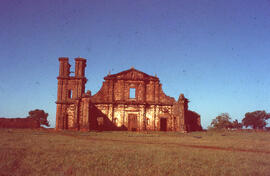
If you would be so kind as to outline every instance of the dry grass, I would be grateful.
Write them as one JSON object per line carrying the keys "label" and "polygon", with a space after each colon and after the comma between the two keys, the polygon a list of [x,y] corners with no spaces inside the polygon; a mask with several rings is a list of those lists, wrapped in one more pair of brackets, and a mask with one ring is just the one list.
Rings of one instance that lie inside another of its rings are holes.
{"label": "dry grass", "polygon": [[199,132],[184,134],[172,132],[139,132],[69,132],[65,131],[61,132],[55,132],[47,130],[36,130],[0,129],[0,175],[113,175],[201,175],[266,175],[270,175],[270,132]]}

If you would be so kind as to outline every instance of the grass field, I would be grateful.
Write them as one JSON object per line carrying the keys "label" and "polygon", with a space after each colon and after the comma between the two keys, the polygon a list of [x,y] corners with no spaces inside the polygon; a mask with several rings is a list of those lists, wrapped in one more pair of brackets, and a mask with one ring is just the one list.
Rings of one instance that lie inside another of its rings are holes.
{"label": "grass field", "polygon": [[235,131],[231,132],[227,131],[219,132],[212,131],[208,132],[197,132],[185,134],[173,132],[73,132],[69,131],[55,132],[52,130],[44,130],[0,129],[0,175],[62,175],[126,175],[191,175],[203,175],[207,176],[216,175],[240,175],[247,176],[270,175],[270,132],[251,132],[245,131],[239,132]]}

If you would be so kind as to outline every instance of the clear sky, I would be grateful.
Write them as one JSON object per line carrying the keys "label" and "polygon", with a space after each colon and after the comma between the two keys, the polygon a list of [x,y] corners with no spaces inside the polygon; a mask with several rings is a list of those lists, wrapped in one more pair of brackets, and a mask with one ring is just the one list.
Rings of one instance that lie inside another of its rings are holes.
{"label": "clear sky", "polygon": [[73,58],[80,56],[87,59],[86,75],[88,79],[86,89],[95,93],[101,88],[103,77],[107,75],[109,71],[113,74],[126,70],[133,66],[137,69],[151,75],[157,74],[163,86],[164,93],[177,99],[181,92],[190,100],[189,107],[201,115],[201,121],[204,128],[210,125],[212,119],[221,113],[226,112],[230,114],[233,119],[241,120],[246,112],[258,110],[270,111],[270,79],[269,75],[270,57],[270,0],[264,0],[135,0],[9,0],[0,0],[0,117],[26,117],[29,110],[42,109],[49,113],[49,120],[53,128],[55,124],[56,101],[57,93],[58,57],[64,56],[70,58],[70,63],[74,64]]}

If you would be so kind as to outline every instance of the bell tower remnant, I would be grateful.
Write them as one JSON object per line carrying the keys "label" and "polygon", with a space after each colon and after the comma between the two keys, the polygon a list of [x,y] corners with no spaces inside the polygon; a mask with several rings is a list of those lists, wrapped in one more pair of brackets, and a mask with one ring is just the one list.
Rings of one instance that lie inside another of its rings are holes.
{"label": "bell tower remnant", "polygon": [[[76,115],[75,111],[79,109],[74,108],[73,104],[76,104],[81,98],[85,91],[85,85],[87,81],[85,75],[86,59],[82,58],[75,58],[75,76],[70,76],[70,69],[71,65],[69,63],[69,59],[66,57],[60,57],[59,60],[59,76],[57,77],[58,83],[57,99],[56,104],[57,104],[56,117],[56,129],[60,129],[77,128],[78,118],[76,121],[74,118]],[[69,116],[73,116],[70,119],[69,118],[68,120]]]}

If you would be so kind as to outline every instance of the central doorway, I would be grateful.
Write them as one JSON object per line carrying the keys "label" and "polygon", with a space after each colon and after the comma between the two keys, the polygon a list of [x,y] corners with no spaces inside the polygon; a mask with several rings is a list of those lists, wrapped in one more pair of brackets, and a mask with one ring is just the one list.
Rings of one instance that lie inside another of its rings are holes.
{"label": "central doorway", "polygon": [[128,117],[128,130],[131,131],[137,131],[137,127],[138,129],[137,124],[137,115],[135,114],[129,114]]}
{"label": "central doorway", "polygon": [[160,118],[160,131],[167,131],[167,118]]}

